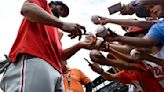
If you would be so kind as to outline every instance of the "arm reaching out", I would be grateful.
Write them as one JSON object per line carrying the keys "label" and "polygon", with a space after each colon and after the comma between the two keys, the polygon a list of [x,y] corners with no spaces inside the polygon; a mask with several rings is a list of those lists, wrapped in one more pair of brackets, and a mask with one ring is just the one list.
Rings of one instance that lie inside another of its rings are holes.
{"label": "arm reaching out", "polygon": [[162,59],[160,59],[149,54],[144,52],[145,51],[139,51],[135,54],[137,54],[138,58],[152,62],[162,66],[164,66],[164,60]]}
{"label": "arm reaching out", "polygon": [[131,37],[116,35],[118,36],[112,37],[109,36],[104,39],[109,42],[112,41],[116,41],[132,46],[137,47],[141,47],[145,48],[154,46],[158,44],[160,42],[158,40],[152,37],[148,36],[147,36],[143,38],[135,37]]}
{"label": "arm reaching out", "polygon": [[70,47],[65,49],[62,51],[62,56],[63,54],[62,60],[67,60],[68,59],[81,49],[83,48],[84,49],[93,49],[94,47],[94,46],[96,39],[94,36],[87,36],[84,41],[81,41],[74,45]]}
{"label": "arm reaching out", "polygon": [[37,22],[42,24],[45,25],[53,26],[59,28],[63,31],[68,32],[66,33],[70,33],[70,35],[68,35],[72,38],[75,38],[76,36],[80,36],[80,38],[83,33],[82,32],[83,29],[84,33],[86,32],[85,27],[80,25],[76,23],[63,22],[56,17],[50,14],[46,11],[40,6],[29,0],[28,0],[26,1],[25,1],[23,5],[21,10],[21,14],[25,17],[30,21],[33,22]]}
{"label": "arm reaching out", "polygon": [[119,76],[118,78],[117,74],[112,74],[108,72],[106,72],[102,69],[100,68],[98,64],[94,63],[93,63],[91,67],[92,70],[99,74],[104,78],[108,80],[120,81],[119,80]]}
{"label": "arm reaching out", "polygon": [[149,29],[154,23],[155,22],[141,21],[136,20],[124,19],[113,19],[100,16],[96,16],[99,18],[94,20],[92,16],[92,20],[91,21],[95,24],[100,24],[104,25],[108,23],[112,23],[124,26],[135,26],[145,29]]}
{"label": "arm reaching out", "polygon": [[95,63],[102,64],[100,65],[114,66],[118,67],[122,69],[129,70],[142,70],[139,65],[138,63],[131,63],[124,60],[118,59],[120,58],[111,59],[105,58],[100,52],[96,50],[92,50],[90,54],[91,61]]}
{"label": "arm reaching out", "polygon": [[63,22],[61,21],[56,17],[50,14],[46,11],[40,6],[34,3],[29,0],[28,0],[26,1],[25,1],[22,7],[21,12],[22,15],[32,22],[39,22],[46,25],[53,26],[60,28],[61,28],[63,24],[62,24]]}

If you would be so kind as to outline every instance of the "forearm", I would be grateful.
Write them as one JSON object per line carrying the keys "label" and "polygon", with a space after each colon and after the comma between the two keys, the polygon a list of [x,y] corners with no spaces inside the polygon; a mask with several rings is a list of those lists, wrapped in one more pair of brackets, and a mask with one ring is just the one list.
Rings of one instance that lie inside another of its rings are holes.
{"label": "forearm", "polygon": [[132,49],[132,47],[126,45],[114,44],[110,44],[110,47],[116,50],[125,54],[129,54]]}
{"label": "forearm", "polygon": [[125,66],[124,64],[124,69],[127,70],[142,70],[139,64],[137,63],[130,63],[128,62]]}
{"label": "forearm", "polygon": [[128,62],[132,62],[134,60],[130,58],[129,53],[128,54],[124,54],[112,48],[111,47],[109,51],[115,58],[120,59]]}
{"label": "forearm", "polygon": [[118,78],[117,74],[112,74],[108,72],[104,72],[100,75],[105,79],[111,81],[119,81],[119,76]]}
{"label": "forearm", "polygon": [[91,65],[91,69],[102,76],[104,78],[108,80],[119,80],[119,77],[118,79],[117,74],[113,74],[109,72],[105,72],[102,68],[100,68],[98,64],[94,63]]}
{"label": "forearm", "polygon": [[62,53],[62,60],[66,60],[70,58],[72,56],[78,51],[82,48],[82,45],[81,45],[78,43],[70,47],[63,50]]}
{"label": "forearm", "polygon": [[149,54],[147,58],[144,58],[148,61],[150,61],[159,65],[164,66],[164,60],[162,59],[160,59],[150,55]]}
{"label": "forearm", "polygon": [[124,26],[135,26],[145,29],[149,29],[154,23],[153,22],[141,21],[136,20],[124,19],[108,19],[108,23],[112,23]]}
{"label": "forearm", "polygon": [[58,28],[61,28],[62,24],[62,22],[56,17],[50,14],[42,8],[37,5],[34,3],[27,1],[26,1],[23,6],[21,10],[21,14],[26,17],[26,18],[32,22],[37,22],[41,23],[45,25],[54,26]]}
{"label": "forearm", "polygon": [[117,59],[119,60],[113,59],[108,59],[107,58],[106,65],[110,66],[114,66],[125,70],[141,70],[141,68],[140,68],[138,63],[131,63],[124,61]]}
{"label": "forearm", "polygon": [[[153,38],[152,41],[149,37],[149,39],[147,39],[136,37],[129,37],[123,36],[119,36],[115,38],[115,42],[116,41],[132,46],[137,47],[143,47],[144,48],[151,47],[157,44],[157,42],[154,42]],[[108,38],[107,39],[108,41]]]}

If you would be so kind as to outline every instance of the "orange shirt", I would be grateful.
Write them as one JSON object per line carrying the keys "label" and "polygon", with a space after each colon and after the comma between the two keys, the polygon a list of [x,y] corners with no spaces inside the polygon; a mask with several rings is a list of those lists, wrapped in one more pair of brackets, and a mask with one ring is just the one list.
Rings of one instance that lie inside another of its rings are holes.
{"label": "orange shirt", "polygon": [[[79,70],[77,69],[69,69],[67,73],[68,74],[63,74],[63,79],[64,83],[65,91],[66,92],[66,90],[72,90],[74,92],[84,92],[82,84],[83,85],[85,85],[89,83],[90,82],[92,81],[83,73]],[[70,81],[70,83],[67,81],[71,80]],[[68,85],[70,84],[70,86]]]}

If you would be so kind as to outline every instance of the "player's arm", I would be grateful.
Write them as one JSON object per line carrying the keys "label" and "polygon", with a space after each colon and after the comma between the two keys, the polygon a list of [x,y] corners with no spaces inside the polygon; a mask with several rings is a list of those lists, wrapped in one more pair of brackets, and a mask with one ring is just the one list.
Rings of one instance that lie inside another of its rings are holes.
{"label": "player's arm", "polygon": [[40,6],[36,4],[29,0],[28,0],[26,1],[25,1],[23,5],[21,10],[21,14],[26,17],[26,18],[32,22],[38,22],[46,25],[53,26],[60,28],[61,28],[62,24],[62,22],[56,17],[50,14],[46,11]]}
{"label": "player's arm", "polygon": [[36,22],[41,23],[41,24],[55,27],[59,28],[63,31],[68,32],[66,33],[70,33],[69,36],[69,37],[74,38],[78,36],[79,36],[79,40],[80,39],[83,32],[82,31],[83,29],[84,33],[86,32],[85,27],[80,25],[80,24],[75,23],[63,22],[61,21],[56,17],[50,14],[42,8],[45,7],[38,3],[42,1],[42,0],[35,1],[37,2],[37,4],[35,3],[31,0],[26,0],[28,1],[25,1],[23,5],[21,10],[21,14],[26,17],[26,18],[32,22]]}

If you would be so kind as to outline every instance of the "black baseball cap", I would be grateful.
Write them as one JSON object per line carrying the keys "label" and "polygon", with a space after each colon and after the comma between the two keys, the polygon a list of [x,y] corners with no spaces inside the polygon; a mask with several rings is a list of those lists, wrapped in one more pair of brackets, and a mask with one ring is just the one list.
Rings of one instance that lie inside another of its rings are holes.
{"label": "black baseball cap", "polygon": [[67,11],[65,15],[66,16],[62,16],[65,17],[69,15],[69,8],[66,4],[61,1],[51,1],[49,4],[50,7],[52,5],[50,4],[61,5],[65,10],[66,11]]}

